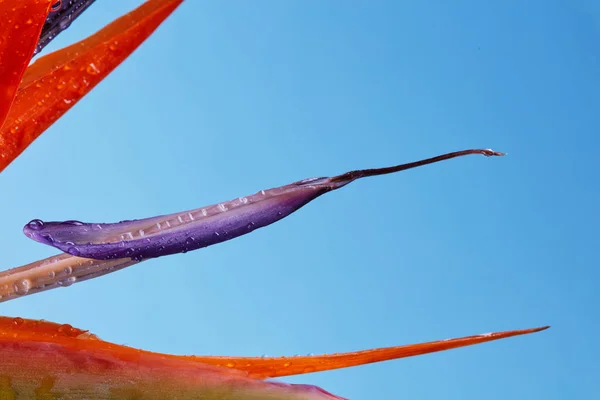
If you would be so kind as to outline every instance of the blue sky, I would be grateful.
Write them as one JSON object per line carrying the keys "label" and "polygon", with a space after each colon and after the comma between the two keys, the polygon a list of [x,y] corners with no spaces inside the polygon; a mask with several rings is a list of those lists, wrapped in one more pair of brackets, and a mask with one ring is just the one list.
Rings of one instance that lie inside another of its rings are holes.
{"label": "blue sky", "polygon": [[[139,50],[0,175],[4,269],[55,254],[55,250],[28,240],[20,230],[31,219],[107,222],[158,215],[215,203],[308,177],[337,174],[352,169],[391,165],[465,148],[483,147],[508,152],[505,158],[469,157],[398,174],[361,181],[321,198],[285,220],[239,239],[191,253],[153,260],[106,277],[0,305],[0,314],[52,320],[88,329],[107,340],[155,351],[184,354],[285,355],[346,351],[419,342],[494,331],[553,325],[549,331],[458,350],[350,369],[289,378],[285,381],[315,384],[352,400],[401,399],[591,398],[600,394],[600,346],[595,334],[600,330],[597,251],[600,195],[599,172],[600,80],[600,6],[595,1],[413,2],[391,1],[259,1],[215,2],[187,1]],[[98,1],[44,53],[85,37],[142,1]]]}

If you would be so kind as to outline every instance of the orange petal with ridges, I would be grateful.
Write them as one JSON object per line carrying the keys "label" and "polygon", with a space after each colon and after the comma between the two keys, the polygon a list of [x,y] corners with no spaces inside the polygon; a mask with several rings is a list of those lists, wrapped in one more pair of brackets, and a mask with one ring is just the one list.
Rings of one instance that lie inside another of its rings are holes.
{"label": "orange petal with ridges", "polygon": [[42,133],[120,64],[181,4],[183,0],[149,0],[133,11],[118,19],[87,39],[41,58],[26,70],[15,100],[8,115],[6,122],[0,131],[0,142],[4,140],[4,145],[0,147],[0,172]]}
{"label": "orange petal with ridges", "polygon": [[[48,15],[52,0],[22,0],[16,1],[0,0],[0,48],[0,128],[3,123],[9,110],[24,72],[29,64],[39,38],[44,23]],[[0,136],[0,148],[3,147],[2,136]]]}

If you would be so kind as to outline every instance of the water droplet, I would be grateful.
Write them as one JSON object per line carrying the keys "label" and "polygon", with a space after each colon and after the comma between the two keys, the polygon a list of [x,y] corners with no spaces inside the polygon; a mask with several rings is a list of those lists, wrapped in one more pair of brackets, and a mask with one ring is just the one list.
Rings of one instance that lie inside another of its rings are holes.
{"label": "water droplet", "polygon": [[68,266],[64,268],[64,272],[67,276],[68,275],[72,274],[73,271],[72,267]]}
{"label": "water droplet", "polygon": [[56,3],[52,4],[50,11],[52,12],[56,12],[60,10],[62,6],[62,0],[58,0]]}
{"label": "water droplet", "polygon": [[56,283],[60,286],[66,287],[70,286],[74,283],[75,283],[77,278],[75,277],[69,277],[69,278],[59,281]]}
{"label": "water droplet", "polygon": [[42,233],[44,234],[40,234],[40,237],[46,240],[50,243],[54,243],[54,239],[51,234],[46,234]]}
{"label": "water droplet", "polygon": [[77,247],[71,247],[67,248],[67,253],[68,253],[74,256],[78,256],[82,253],[80,253],[80,249]]}
{"label": "water droplet", "polygon": [[87,73],[91,75],[96,75],[100,73],[101,72],[99,68],[93,63],[90,63],[86,69]]}
{"label": "water droplet", "polygon": [[38,219],[31,220],[27,225],[28,228],[36,231],[42,229],[44,225],[44,223],[43,221]]}
{"label": "water droplet", "polygon": [[17,326],[22,324],[24,323],[24,319],[20,317],[15,317],[17,318],[13,318],[13,324]]}
{"label": "water droplet", "polygon": [[304,185],[312,183],[317,183],[318,181],[322,181],[328,179],[325,177],[312,177],[314,178],[309,178],[296,182],[296,185]]}
{"label": "water droplet", "polygon": [[54,278],[55,276],[55,272],[53,271],[49,271],[48,273],[48,277],[50,278]]}
{"label": "water droplet", "polygon": [[77,335],[78,332],[77,329],[73,328],[73,326],[69,324],[62,324],[57,330],[59,333],[68,336],[72,336]]}
{"label": "water droplet", "polygon": [[31,285],[31,281],[28,279],[23,279],[14,283],[14,290],[16,294],[21,295],[27,295],[30,289]]}
{"label": "water droplet", "polygon": [[61,223],[61,225],[67,225],[80,226],[84,225],[84,223],[80,221],[74,220],[69,220]]}

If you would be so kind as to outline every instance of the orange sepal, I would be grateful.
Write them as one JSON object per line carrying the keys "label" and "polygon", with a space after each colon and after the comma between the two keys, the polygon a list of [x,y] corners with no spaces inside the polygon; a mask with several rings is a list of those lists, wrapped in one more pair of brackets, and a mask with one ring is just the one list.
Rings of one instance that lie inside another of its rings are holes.
{"label": "orange sepal", "polygon": [[[0,128],[7,115],[24,72],[27,68],[39,39],[42,28],[50,9],[52,0],[22,0],[16,1],[0,0]],[[0,148],[4,147],[1,134],[0,136]]]}
{"label": "orange sepal", "polygon": [[108,25],[97,33],[82,41],[41,58],[26,70],[5,124],[0,130],[0,143],[5,142],[0,148],[0,172],[33,141],[121,63],[181,4],[183,0],[149,0],[139,7]]}
{"label": "orange sepal", "polygon": [[539,328],[491,333],[480,335],[415,344],[345,353],[326,355],[264,358],[260,357],[216,357],[210,356],[193,358],[200,362],[220,366],[226,366],[247,372],[250,376],[263,379],[339,369],[390,360],[420,355],[463,347],[515,336],[538,332],[550,328],[548,326]]}
{"label": "orange sepal", "polygon": [[103,341],[87,331],[75,328],[67,324],[62,325],[45,321],[28,320],[20,318],[0,317],[0,344],[4,341],[55,343],[73,350],[92,352],[97,355],[110,353],[121,360],[139,362],[141,355],[159,356],[159,358],[150,358],[145,365],[151,367],[156,360],[169,360],[182,365],[208,365],[236,370],[256,379],[270,378],[332,370],[431,353],[463,347],[520,335],[528,334],[544,330],[548,327],[492,333],[431,342],[337,354],[309,356],[279,357],[231,357],[209,356],[184,356],[160,354],[136,349]]}

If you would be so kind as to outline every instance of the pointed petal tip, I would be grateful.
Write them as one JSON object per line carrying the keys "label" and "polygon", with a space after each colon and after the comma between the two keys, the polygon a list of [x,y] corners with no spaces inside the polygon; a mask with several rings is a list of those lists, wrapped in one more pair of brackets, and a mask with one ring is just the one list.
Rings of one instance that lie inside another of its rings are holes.
{"label": "pointed petal tip", "polygon": [[259,358],[253,357],[196,357],[196,360],[210,364],[217,364],[230,363],[236,365],[236,369],[242,370],[254,377],[263,378],[272,378],[325,371],[351,367],[415,356],[465,347],[546,330],[550,326],[544,326],[535,328],[489,333],[470,336],[384,348],[379,348],[343,353],[304,356]]}
{"label": "pointed petal tip", "polygon": [[507,153],[495,151],[491,149],[486,149],[482,151],[485,156],[503,156],[507,155]]}
{"label": "pointed petal tip", "polygon": [[552,327],[549,325],[545,326],[543,326],[538,328],[534,328],[532,333],[543,331],[548,329]]}

